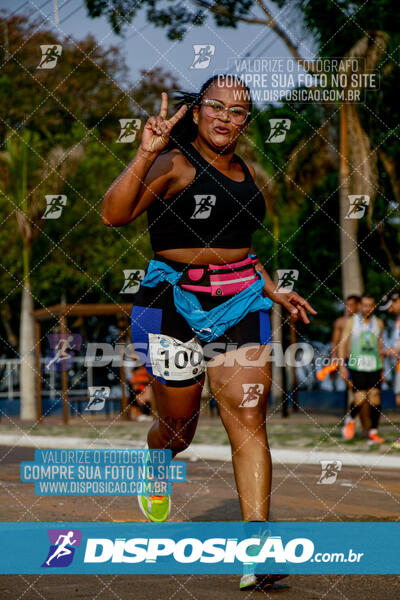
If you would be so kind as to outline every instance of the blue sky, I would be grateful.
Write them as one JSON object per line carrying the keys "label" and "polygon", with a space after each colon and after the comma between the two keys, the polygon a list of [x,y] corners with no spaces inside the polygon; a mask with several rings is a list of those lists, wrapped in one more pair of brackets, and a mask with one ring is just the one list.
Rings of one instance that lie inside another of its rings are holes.
{"label": "blue sky", "polygon": [[[186,35],[182,42],[167,39],[165,29],[157,28],[147,22],[145,8],[140,10],[132,24],[127,26],[124,38],[114,35],[109,24],[105,18],[90,19],[87,15],[87,11],[83,0],[58,0],[60,24],[59,33],[66,35],[71,35],[76,39],[81,39],[89,33],[93,34],[101,46],[119,45],[129,67],[132,83],[139,79],[140,70],[160,66],[171,72],[177,77],[182,88],[196,91],[211,74],[228,70],[229,60],[233,58],[254,57],[289,57],[289,52],[276,35],[264,26],[241,23],[237,29],[218,28],[210,16],[202,27],[193,27]],[[25,14],[35,14],[46,19],[46,26],[56,30],[54,15],[54,0],[0,0],[0,8]],[[281,25],[289,27],[292,36],[300,45],[301,54],[305,57],[312,58],[311,47],[300,40],[300,34],[294,30],[296,25],[287,9],[280,11],[273,5],[272,10]],[[206,69],[191,69],[194,53],[193,44],[214,44],[215,53]],[[256,6],[252,13],[263,18],[261,10]],[[189,0],[187,5],[192,6]]]}

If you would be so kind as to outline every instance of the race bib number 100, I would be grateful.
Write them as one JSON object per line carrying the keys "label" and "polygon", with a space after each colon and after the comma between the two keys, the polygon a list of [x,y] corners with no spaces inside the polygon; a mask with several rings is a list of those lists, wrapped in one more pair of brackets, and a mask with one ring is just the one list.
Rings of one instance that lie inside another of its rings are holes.
{"label": "race bib number 100", "polygon": [[154,375],[170,381],[183,381],[187,379],[191,379],[200,375],[205,371],[204,357],[202,348],[198,341],[194,338],[186,342],[182,342],[172,337],[161,334],[149,334],[149,347],[150,359]]}

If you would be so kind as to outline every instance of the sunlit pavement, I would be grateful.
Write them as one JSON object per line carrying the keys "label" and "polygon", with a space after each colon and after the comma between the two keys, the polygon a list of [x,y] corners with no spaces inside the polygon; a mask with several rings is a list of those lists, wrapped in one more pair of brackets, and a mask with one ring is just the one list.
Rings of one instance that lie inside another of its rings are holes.
{"label": "sunlit pavement", "polygon": [[[400,502],[400,480],[397,470],[343,466],[335,483],[331,485],[317,485],[321,472],[319,465],[278,465],[274,466],[271,519],[275,521],[398,521]],[[25,599],[59,600],[65,597],[81,599],[152,600],[189,600],[243,598],[255,592],[238,592],[238,576],[184,575],[158,576],[126,575],[104,576],[57,576],[24,575],[20,576],[0,576],[0,599]],[[39,497],[34,495],[33,484],[19,482],[19,463],[23,460],[33,460],[33,449],[0,447],[0,508],[2,521],[137,521],[143,518],[135,498],[119,497]],[[239,505],[236,494],[231,462],[197,460],[187,463],[187,482],[174,485],[172,521],[221,521],[240,520]],[[290,577],[263,595],[269,597],[357,600],[363,597],[374,599],[400,599],[400,576],[303,575]]]}

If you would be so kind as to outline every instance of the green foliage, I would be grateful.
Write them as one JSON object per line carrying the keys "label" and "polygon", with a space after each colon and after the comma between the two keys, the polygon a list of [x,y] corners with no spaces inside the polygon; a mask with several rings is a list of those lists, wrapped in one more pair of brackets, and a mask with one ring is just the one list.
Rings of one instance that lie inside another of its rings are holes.
{"label": "green foliage", "polygon": [[85,0],[89,16],[95,18],[101,16],[105,16],[108,20],[115,33],[123,35],[125,29],[132,21],[140,8],[147,7],[147,20],[159,27],[167,27],[167,33],[169,40],[182,39],[187,29],[186,25],[202,25],[204,21],[205,17],[204,11],[198,10],[191,11],[187,7],[181,0],[173,2],[169,0],[160,8],[160,0],[143,0],[140,3],[129,0]]}
{"label": "green foliage", "polygon": [[[10,59],[2,55],[2,66],[0,80],[0,91],[7,92],[2,94],[2,109],[5,119],[0,121],[0,139],[3,139],[10,128],[28,127],[35,131],[51,145],[62,136],[68,136],[72,127],[79,123],[89,135],[92,127],[96,126],[103,135],[111,134],[117,114],[129,114],[133,109],[133,101],[120,84],[127,78],[127,67],[117,47],[102,48],[91,34],[79,42],[69,38],[58,37],[52,32],[40,27],[35,31],[38,23],[28,23],[28,19],[21,15],[15,15],[7,20]],[[62,44],[62,52],[55,69],[37,69],[41,55],[40,44]],[[0,19],[2,30],[5,26],[5,19]]]}
{"label": "green foliage", "polygon": [[[144,268],[151,254],[146,217],[141,217],[124,228],[107,228],[101,221],[100,214],[103,197],[110,185],[132,160],[138,147],[140,132],[134,143],[117,143],[121,118],[140,118],[142,126],[159,104],[161,91],[178,88],[175,76],[159,68],[142,74],[141,84],[134,86],[127,80],[124,59],[117,49],[101,49],[91,35],[79,42],[54,37],[53,33],[41,28],[32,36],[32,26],[25,17],[19,15],[8,18],[9,52],[15,54],[14,60],[6,60],[0,76],[0,92],[8,92],[2,94],[2,111],[6,119],[0,122],[0,219],[3,224],[0,230],[0,248],[1,262],[0,293],[4,305],[12,309],[11,317],[0,308],[0,337],[5,340],[4,318],[17,336],[19,329],[19,312],[23,276],[22,249],[28,247],[29,271],[35,308],[58,304],[63,296],[69,303],[130,302],[131,296],[119,294],[124,282],[123,269]],[[40,58],[40,44],[44,43],[62,43],[63,51],[56,68],[47,72],[35,70]],[[45,195],[66,195],[67,202],[59,219],[42,219],[46,204]],[[16,215],[19,210],[22,220],[18,227]],[[26,171],[26,180],[21,176]]]}
{"label": "green foliage", "polygon": [[[328,342],[331,323],[336,316],[341,297],[341,283],[338,216],[338,174],[333,165],[327,165],[326,160],[319,164],[320,157],[318,152],[312,152],[313,145],[321,139],[314,133],[320,124],[322,108],[311,105],[294,106],[284,105],[279,107],[271,106],[258,114],[252,124],[250,132],[254,140],[259,162],[274,182],[273,192],[274,202],[267,215],[263,228],[256,232],[253,239],[253,247],[270,273],[278,269],[293,268],[299,271],[298,289],[318,312],[310,326],[304,327],[299,323],[299,335]],[[284,143],[275,144],[265,143],[270,131],[269,122],[270,118],[290,118],[292,122]],[[278,235],[274,234],[274,212],[279,223]]]}
{"label": "green foliage", "polygon": [[[106,228],[101,220],[100,215],[104,192],[130,161],[135,152],[129,144],[112,143],[108,147],[93,141],[86,148],[86,154],[76,174],[66,185],[65,193],[69,200],[61,218],[52,222],[47,220],[48,228],[35,249],[35,255],[38,262],[43,254],[50,255],[40,268],[37,283],[40,288],[40,297],[49,302],[64,292],[68,301],[91,302],[118,302],[125,301],[119,293],[123,283],[123,269],[144,267],[151,255],[149,240],[146,230],[146,218],[142,217],[127,226],[119,228]],[[54,275],[59,274],[54,290],[48,274],[48,261],[54,262]],[[61,277],[65,268],[65,278]]]}
{"label": "green foliage", "polygon": [[367,33],[372,37],[374,31],[382,30],[391,34],[399,32],[400,18],[397,0],[370,0],[366,2],[362,0],[336,0],[332,2],[321,2],[317,0],[273,0],[280,9],[290,4],[292,14],[303,22],[308,32],[310,32],[318,45],[318,55],[326,57],[340,57],[345,55],[353,45]]}

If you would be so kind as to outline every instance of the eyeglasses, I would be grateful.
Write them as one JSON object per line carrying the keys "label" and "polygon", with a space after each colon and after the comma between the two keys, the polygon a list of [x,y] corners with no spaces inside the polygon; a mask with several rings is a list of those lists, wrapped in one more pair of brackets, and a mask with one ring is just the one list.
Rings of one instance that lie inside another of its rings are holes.
{"label": "eyeglasses", "polygon": [[239,125],[243,124],[246,120],[250,112],[241,107],[227,107],[222,103],[215,100],[207,99],[202,100],[201,104],[205,106],[205,111],[208,116],[213,117],[219,117],[226,111],[228,111],[230,119],[234,124]]}

